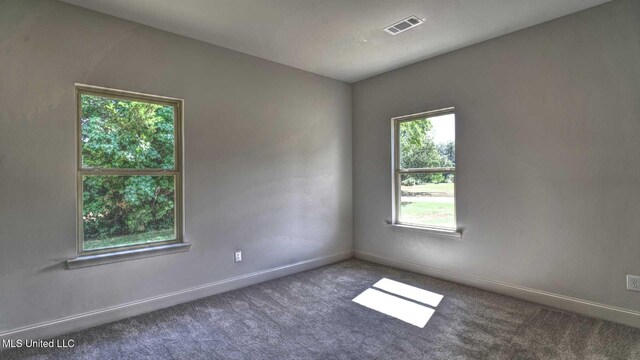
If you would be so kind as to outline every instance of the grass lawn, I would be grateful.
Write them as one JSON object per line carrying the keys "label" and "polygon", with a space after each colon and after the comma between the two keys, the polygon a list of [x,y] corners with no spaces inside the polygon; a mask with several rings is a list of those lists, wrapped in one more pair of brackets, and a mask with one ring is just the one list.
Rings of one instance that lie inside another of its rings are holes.
{"label": "grass lawn", "polygon": [[436,192],[449,193],[453,194],[454,190],[454,183],[442,183],[438,184],[428,183],[426,184],[410,186],[401,186],[401,191],[414,192]]}
{"label": "grass lawn", "polygon": [[168,229],[164,230],[158,230],[137,234],[114,237],[105,239],[91,240],[85,240],[84,245],[84,250],[91,250],[121,246],[143,244],[153,242],[170,240],[175,237],[173,229]]}
{"label": "grass lawn", "polygon": [[405,202],[401,203],[400,216],[400,221],[404,223],[409,223],[421,225],[425,225],[449,227],[454,227],[455,223],[454,202],[435,202],[421,201],[419,202]]}

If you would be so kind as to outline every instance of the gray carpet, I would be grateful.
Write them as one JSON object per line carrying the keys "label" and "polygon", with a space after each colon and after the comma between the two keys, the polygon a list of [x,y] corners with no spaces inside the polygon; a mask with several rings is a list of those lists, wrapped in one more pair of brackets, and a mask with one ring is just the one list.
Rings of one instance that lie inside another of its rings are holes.
{"label": "gray carpet", "polygon": [[[563,312],[507,297],[411,273],[357,260],[351,260],[146,314],[63,336],[59,339],[75,339],[76,346],[72,349],[11,349],[0,352],[1,359],[324,359],[640,359],[640,330],[612,323]],[[356,304],[350,300],[384,277],[445,295],[432,318],[422,329]]]}

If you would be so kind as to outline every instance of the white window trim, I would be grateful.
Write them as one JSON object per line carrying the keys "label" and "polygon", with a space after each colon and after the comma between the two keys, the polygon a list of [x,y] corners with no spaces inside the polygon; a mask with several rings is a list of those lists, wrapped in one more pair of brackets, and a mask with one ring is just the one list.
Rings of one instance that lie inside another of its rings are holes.
{"label": "white window trim", "polygon": [[[183,227],[184,221],[183,182],[184,173],[182,169],[183,157],[183,130],[184,100],[180,99],[88,85],[75,83],[76,101],[76,130],[75,139],[77,146],[76,150],[77,172],[77,237],[76,258],[67,260],[67,268],[72,269],[105,264],[166,254],[189,251],[192,244],[184,242],[184,232]],[[83,250],[82,208],[82,174],[95,171],[106,174],[141,175],[147,173],[151,174],[174,175],[175,181],[175,218],[174,222],[176,238],[166,241],[93,250]],[[120,169],[107,170],[83,168],[81,156],[82,152],[80,140],[81,136],[80,120],[81,112],[80,94],[90,94],[141,101],[173,106],[175,110],[175,165],[173,170],[156,170]]]}
{"label": "white window trim", "polygon": [[462,238],[462,233],[457,224],[457,196],[454,192],[454,220],[456,224],[456,228],[451,228],[431,226],[424,226],[416,224],[404,223],[400,222],[400,203],[401,199],[400,188],[400,178],[401,174],[412,173],[422,173],[447,172],[456,173],[456,168],[401,169],[400,164],[399,133],[399,123],[450,114],[455,114],[455,107],[450,107],[441,109],[391,118],[391,139],[392,159],[391,163],[392,203],[392,207],[391,221],[387,224],[397,228],[423,231],[429,234],[442,237],[458,238]]}

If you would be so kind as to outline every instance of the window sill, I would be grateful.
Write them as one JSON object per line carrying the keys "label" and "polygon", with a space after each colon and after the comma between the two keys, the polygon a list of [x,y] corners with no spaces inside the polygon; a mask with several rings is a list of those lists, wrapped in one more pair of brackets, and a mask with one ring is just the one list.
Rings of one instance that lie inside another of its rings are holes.
{"label": "window sill", "polygon": [[387,222],[387,225],[397,228],[404,229],[421,232],[431,235],[441,237],[457,239],[462,239],[462,233],[461,231],[441,229],[437,228],[419,226],[419,225],[400,224],[396,223]]}
{"label": "window sill", "polygon": [[156,246],[145,248],[118,251],[114,252],[91,255],[86,255],[78,256],[77,258],[66,261],[67,269],[71,270],[81,268],[101,265],[119,262],[137,259],[162,255],[189,251],[191,247],[191,243],[178,243],[176,244],[172,244]]}

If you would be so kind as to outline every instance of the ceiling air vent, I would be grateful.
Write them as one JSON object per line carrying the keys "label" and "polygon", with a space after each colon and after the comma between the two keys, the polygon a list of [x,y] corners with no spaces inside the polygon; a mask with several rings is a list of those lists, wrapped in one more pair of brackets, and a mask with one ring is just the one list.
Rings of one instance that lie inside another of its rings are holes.
{"label": "ceiling air vent", "polygon": [[400,33],[422,24],[425,22],[421,19],[415,16],[411,16],[387,27],[383,30],[392,35],[396,35]]}

